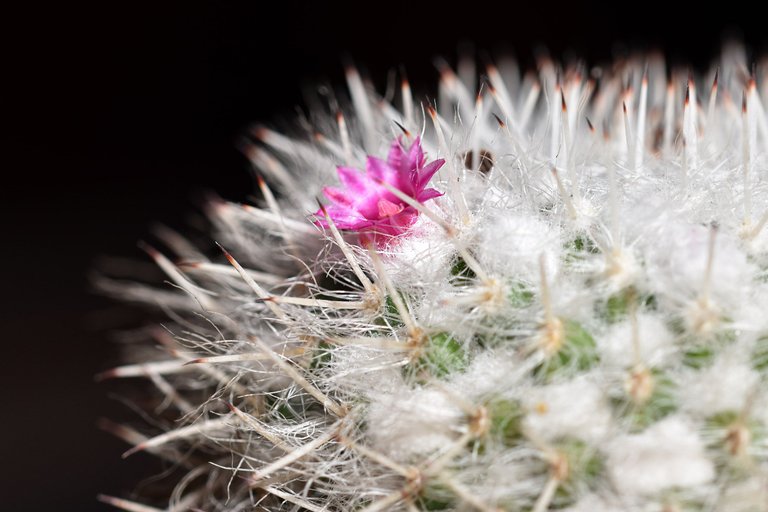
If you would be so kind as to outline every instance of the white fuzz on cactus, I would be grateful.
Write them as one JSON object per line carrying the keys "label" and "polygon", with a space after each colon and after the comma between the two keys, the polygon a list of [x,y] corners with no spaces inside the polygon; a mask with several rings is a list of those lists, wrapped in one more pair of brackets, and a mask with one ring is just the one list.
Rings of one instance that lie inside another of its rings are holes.
{"label": "white fuzz on cactus", "polygon": [[[290,136],[257,127],[245,149],[260,176],[261,197],[254,206],[212,201],[209,211],[221,250],[197,250],[177,235],[165,232],[168,255],[146,248],[174,286],[162,288],[103,281],[104,289],[123,298],[158,305],[170,318],[133,364],[106,372],[109,377],[146,377],[156,384],[170,412],[146,435],[125,427],[109,427],[134,446],[127,453],[149,451],[188,470],[162,510],[423,511],[768,511],[768,183],[768,66],[750,67],[741,48],[731,45],[706,75],[668,67],[660,55],[633,56],[598,69],[540,59],[537,72],[521,74],[513,62],[489,67],[480,86],[463,61],[461,77],[442,64],[437,104],[415,103],[407,80],[396,93],[381,97],[351,68],[347,70],[350,103],[313,113],[300,124],[306,131]],[[126,510],[157,511],[135,501],[103,497]]]}

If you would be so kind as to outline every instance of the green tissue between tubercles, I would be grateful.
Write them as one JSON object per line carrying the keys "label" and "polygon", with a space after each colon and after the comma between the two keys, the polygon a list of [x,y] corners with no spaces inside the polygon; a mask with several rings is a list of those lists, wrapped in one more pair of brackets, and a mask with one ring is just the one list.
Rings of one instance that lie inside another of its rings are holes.
{"label": "green tissue between tubercles", "polygon": [[563,456],[567,464],[567,474],[565,479],[561,481],[555,495],[555,504],[560,507],[569,505],[576,501],[580,495],[584,493],[586,489],[593,488],[603,473],[605,464],[601,455],[595,447],[577,439],[566,438],[555,444],[555,448],[558,453]]}
{"label": "green tissue between tubercles", "polygon": [[510,305],[516,308],[524,308],[529,306],[532,304],[535,297],[533,291],[522,283],[517,282],[509,285],[509,291],[507,295],[508,301]]}
{"label": "green tissue between tubercles", "polygon": [[447,333],[439,333],[428,336],[422,349],[423,353],[413,366],[412,370],[417,374],[424,372],[438,378],[445,378],[455,373],[463,371],[466,367],[468,362],[468,355],[461,343]]}
{"label": "green tissue between tubercles", "polygon": [[554,376],[560,374],[573,374],[590,370],[599,360],[599,356],[594,338],[580,323],[570,320],[563,320],[562,325],[562,343],[557,350],[548,355],[546,359],[534,369],[534,373],[537,377],[549,380]]}
{"label": "green tissue between tubercles", "polygon": [[768,372],[768,335],[764,335],[757,340],[753,350],[751,359],[753,368],[757,371],[763,373]]}
{"label": "green tissue between tubercles", "polygon": [[627,388],[626,393],[613,399],[612,403],[618,415],[624,417],[628,423],[630,431],[636,432],[644,429],[662,419],[677,410],[676,386],[672,379],[664,373],[654,369],[647,373],[648,384],[651,388],[650,396],[638,402],[636,395],[633,399],[630,389],[633,384],[633,378],[638,378],[636,374],[631,374],[627,381]]}

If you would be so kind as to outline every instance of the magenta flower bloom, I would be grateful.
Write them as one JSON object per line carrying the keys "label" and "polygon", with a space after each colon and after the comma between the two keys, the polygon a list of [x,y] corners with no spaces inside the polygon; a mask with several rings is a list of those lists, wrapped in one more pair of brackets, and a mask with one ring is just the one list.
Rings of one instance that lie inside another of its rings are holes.
{"label": "magenta flower bloom", "polygon": [[[419,140],[417,136],[409,149],[403,148],[401,137],[393,141],[386,161],[369,155],[366,162],[366,172],[354,168],[338,167],[338,173],[344,188],[324,187],[323,192],[332,204],[325,208],[330,218],[339,229],[357,231],[362,244],[372,243],[381,246],[393,237],[402,233],[415,222],[419,212],[387,189],[383,183],[397,189],[421,203],[443,194],[432,188],[425,188],[431,178],[444,164],[443,158],[425,164],[425,157]],[[329,227],[322,211],[315,212],[318,225]]]}

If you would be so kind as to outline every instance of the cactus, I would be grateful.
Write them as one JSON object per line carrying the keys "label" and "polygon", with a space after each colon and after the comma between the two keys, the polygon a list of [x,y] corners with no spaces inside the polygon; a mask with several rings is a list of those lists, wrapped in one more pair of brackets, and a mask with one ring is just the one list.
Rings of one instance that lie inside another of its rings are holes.
{"label": "cactus", "polygon": [[260,197],[252,206],[211,199],[208,211],[219,247],[196,249],[175,233],[164,233],[165,252],[145,247],[172,283],[165,287],[101,280],[103,290],[120,298],[159,306],[170,313],[163,329],[150,330],[151,346],[134,354],[135,361],[104,373],[105,378],[149,377],[168,410],[145,432],[113,426],[112,430],[133,445],[126,455],[146,450],[186,470],[168,501],[153,504],[105,496],[104,501],[127,510],[414,511],[768,511],[768,229],[768,160],[768,66],[750,68],[739,45],[726,45],[715,67],[704,75],[668,67],[659,54],[628,57],[601,69],[540,59],[537,72],[521,75],[513,62],[488,66],[483,85],[441,63],[438,102],[415,105],[406,79],[393,99],[378,96],[353,68],[346,69],[350,100],[337,111],[316,112],[294,136],[261,127],[253,128],[245,149],[259,177]]}

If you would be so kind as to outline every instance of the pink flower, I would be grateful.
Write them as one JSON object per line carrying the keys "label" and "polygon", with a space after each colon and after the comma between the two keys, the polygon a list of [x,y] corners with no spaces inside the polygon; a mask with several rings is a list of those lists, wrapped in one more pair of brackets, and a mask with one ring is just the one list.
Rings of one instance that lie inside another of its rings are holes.
{"label": "pink flower", "polygon": [[[409,149],[403,148],[401,137],[393,141],[386,162],[370,155],[367,159],[365,172],[350,167],[338,167],[337,171],[344,188],[326,187],[322,190],[332,204],[324,208],[338,229],[358,231],[362,244],[373,243],[379,246],[408,229],[415,221],[419,213],[416,209],[403,201],[385,187],[384,183],[399,190],[421,204],[443,194],[432,188],[425,188],[431,178],[444,164],[443,158],[425,164],[425,157],[419,140],[417,136]],[[322,209],[316,212],[317,224],[328,228]]]}

